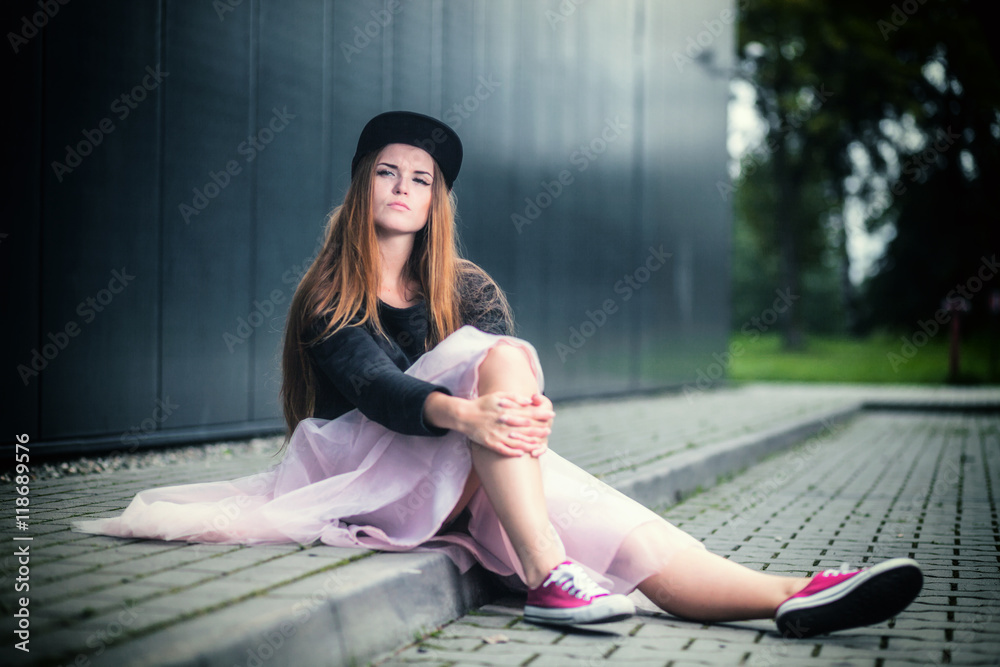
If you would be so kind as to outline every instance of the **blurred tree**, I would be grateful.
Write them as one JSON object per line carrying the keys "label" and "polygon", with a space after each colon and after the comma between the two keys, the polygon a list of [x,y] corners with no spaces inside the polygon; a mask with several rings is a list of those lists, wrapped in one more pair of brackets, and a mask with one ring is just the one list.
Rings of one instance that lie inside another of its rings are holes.
{"label": "blurred tree", "polygon": [[[737,219],[743,214],[762,251],[777,257],[778,283],[804,296],[780,323],[786,348],[801,346],[803,306],[822,297],[804,290],[805,268],[815,266],[832,251],[839,259],[840,302],[848,330],[859,330],[859,295],[866,324],[914,325],[918,317],[931,316],[946,292],[976,272],[981,255],[997,251],[998,224],[988,205],[988,187],[997,185],[998,149],[1000,145],[1000,79],[984,33],[986,4],[969,0],[907,0],[894,4],[848,1],[758,0],[740,7],[738,75],[755,86],[757,109],[769,127],[763,145],[743,160],[737,182]],[[856,202],[870,231],[889,224],[896,230],[875,275],[857,296],[848,276],[845,210],[849,201]]]}
{"label": "blurred tree", "polygon": [[[991,23],[978,2],[928,3],[897,31],[887,32],[887,41],[900,53],[920,53],[921,74],[908,81],[909,99],[898,102],[883,125],[889,146],[882,150],[891,157],[886,175],[888,187],[876,201],[883,214],[871,216],[871,226],[893,225],[895,233],[873,277],[865,284],[868,326],[883,325],[911,329],[932,316],[950,291],[971,298],[973,320],[985,321],[990,290],[1000,288],[1000,277],[989,261],[1000,248],[1000,216],[996,211],[996,194],[1000,181],[1000,72],[996,53],[991,51],[983,30]],[[912,125],[920,140],[908,143],[900,129]],[[992,286],[981,278],[992,274]],[[905,32],[912,22],[917,30]]]}
{"label": "blurred tree", "polygon": [[[844,317],[840,299],[840,260],[835,224],[818,225],[806,234],[797,248],[800,273],[797,289],[782,281],[778,254],[767,244],[776,234],[773,212],[776,205],[776,190],[771,161],[755,166],[744,165],[744,170],[755,169],[753,187],[738,187],[734,193],[734,214],[732,256],[732,321],[735,330],[747,333],[746,327],[773,305],[779,293],[790,293],[792,304],[798,307],[798,322],[805,331],[831,334],[844,332]],[[811,219],[820,219],[832,205],[824,195],[805,193],[802,203],[805,215]],[[755,330],[751,323],[749,330]]]}

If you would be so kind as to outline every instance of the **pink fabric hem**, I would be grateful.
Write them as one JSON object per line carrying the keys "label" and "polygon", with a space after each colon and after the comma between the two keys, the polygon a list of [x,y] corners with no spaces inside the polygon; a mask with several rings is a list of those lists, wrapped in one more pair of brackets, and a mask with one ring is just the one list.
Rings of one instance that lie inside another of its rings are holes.
{"label": "pink fabric hem", "polygon": [[[388,430],[354,410],[334,420],[306,419],[296,428],[283,461],[272,469],[234,480],[155,488],[138,493],[120,517],[74,522],[76,531],[128,537],[245,544],[314,543],[398,551],[414,549],[444,551],[464,572],[476,562],[516,584],[523,574],[513,548],[482,488],[471,497],[468,531],[436,535],[459,500],[472,465],[466,437],[455,431],[439,437],[406,436]],[[616,592],[628,592],[663,566],[672,553],[701,543],[550,450],[539,457],[550,519],[568,556],[584,566],[599,583]],[[480,363],[496,344],[507,343],[524,350],[542,390],[544,377],[535,349],[526,340],[490,334],[465,325],[419,359],[406,373],[449,387],[455,396],[476,397]],[[654,525],[655,539],[636,539],[633,530],[648,523]]]}

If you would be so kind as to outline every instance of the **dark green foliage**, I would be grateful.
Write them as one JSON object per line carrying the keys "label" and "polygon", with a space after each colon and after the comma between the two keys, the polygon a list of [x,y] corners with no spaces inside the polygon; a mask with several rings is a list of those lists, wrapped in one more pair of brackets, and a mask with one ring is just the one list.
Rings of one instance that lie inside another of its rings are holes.
{"label": "dark green foliage", "polygon": [[[934,314],[944,296],[958,284],[964,285],[982,267],[982,259],[1000,251],[1000,218],[995,211],[995,193],[1000,182],[1000,75],[984,31],[993,25],[985,2],[930,0],[892,3],[755,0],[743,8],[738,42],[739,73],[757,88],[759,110],[769,125],[769,152],[754,174],[737,182],[734,275],[734,327],[768,304],[766,295],[787,285],[802,295],[794,314],[781,322],[785,347],[797,347],[803,330],[860,330],[878,326],[907,327]],[[869,229],[892,224],[896,233],[874,275],[856,292],[847,280],[842,210],[851,195],[867,204]],[[1000,288],[999,275],[973,295],[972,320],[984,320],[989,291]],[[911,143],[922,135],[924,146]]]}

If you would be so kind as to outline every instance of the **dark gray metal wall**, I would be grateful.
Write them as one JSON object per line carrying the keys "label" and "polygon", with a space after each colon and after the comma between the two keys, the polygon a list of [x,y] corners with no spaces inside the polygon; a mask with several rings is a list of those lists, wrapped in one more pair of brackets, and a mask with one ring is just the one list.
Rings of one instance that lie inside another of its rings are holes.
{"label": "dark gray metal wall", "polygon": [[[285,310],[299,276],[314,253],[327,211],[343,196],[357,134],[367,119],[382,110],[404,108],[442,117],[458,130],[467,159],[456,187],[465,253],[495,275],[514,303],[521,336],[534,343],[542,358],[549,396],[560,398],[624,392],[689,383],[725,346],[728,324],[729,211],[716,186],[726,178],[726,76],[709,72],[730,65],[732,0],[682,3],[653,0],[493,0],[118,2],[69,2],[3,57],[17,96],[20,135],[5,182],[11,204],[0,242],[5,295],[5,442],[24,432],[53,452],[112,446],[124,451],[158,442],[233,436],[278,426],[279,346]],[[38,3],[13,3],[4,8],[6,30],[27,32]],[[712,66],[677,59],[700,40]],[[91,149],[67,172],[67,147],[84,151]],[[514,215],[534,218],[519,228]]]}

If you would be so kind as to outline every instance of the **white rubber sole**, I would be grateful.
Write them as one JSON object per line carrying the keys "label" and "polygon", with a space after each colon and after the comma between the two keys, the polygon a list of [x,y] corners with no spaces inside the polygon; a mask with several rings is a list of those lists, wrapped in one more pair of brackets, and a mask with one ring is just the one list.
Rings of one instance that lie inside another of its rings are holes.
{"label": "white rubber sole", "polygon": [[922,574],[918,565],[913,559],[897,558],[876,565],[841,584],[807,597],[790,599],[778,607],[775,619],[780,633],[786,637],[809,637],[834,631],[874,624],[887,620],[900,612],[914,600],[922,586]]}
{"label": "white rubber sole", "polygon": [[546,624],[573,625],[612,622],[627,619],[635,614],[635,607],[632,601],[623,595],[616,594],[601,597],[587,606],[567,609],[548,608],[526,605],[524,611],[524,621]]}

